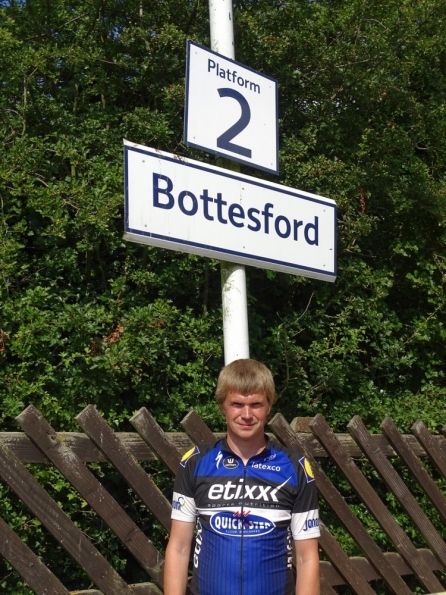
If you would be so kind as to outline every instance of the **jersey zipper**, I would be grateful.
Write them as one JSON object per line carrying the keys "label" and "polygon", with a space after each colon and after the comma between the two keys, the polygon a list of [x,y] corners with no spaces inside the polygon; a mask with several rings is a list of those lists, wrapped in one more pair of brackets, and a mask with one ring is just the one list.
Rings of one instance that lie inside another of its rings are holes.
{"label": "jersey zipper", "polygon": [[245,517],[244,518],[245,495],[246,491],[245,488],[246,480],[247,464],[244,464],[244,470],[242,487],[243,493],[241,509],[241,522],[242,526],[241,531],[241,543],[240,566],[240,595],[243,595],[243,568],[244,546],[244,531],[245,525],[244,521]]}

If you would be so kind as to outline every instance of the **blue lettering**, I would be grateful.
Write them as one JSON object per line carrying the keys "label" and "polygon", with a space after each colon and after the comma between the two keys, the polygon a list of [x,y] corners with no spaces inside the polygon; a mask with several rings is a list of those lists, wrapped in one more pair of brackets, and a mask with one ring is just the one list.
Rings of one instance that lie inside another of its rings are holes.
{"label": "blue lettering", "polygon": [[213,203],[213,198],[209,196],[208,189],[204,189],[202,195],[200,195],[200,198],[203,202],[203,213],[206,220],[213,221],[214,217],[209,214],[209,202]]}
{"label": "blue lettering", "polygon": [[[303,227],[304,240],[309,245],[319,246],[319,219],[316,215],[313,222],[305,224],[302,220],[290,219],[283,215],[274,216],[274,203],[265,203],[263,209],[249,208],[246,212],[240,203],[228,203],[223,197],[221,192],[216,193],[216,199],[209,194],[209,189],[204,188],[199,196],[200,202],[194,192],[187,190],[180,190],[177,196],[178,206],[183,214],[190,217],[200,214],[208,221],[213,221],[217,219],[219,223],[226,225],[228,223],[237,228],[243,228],[247,219],[246,226],[250,231],[257,232],[263,230],[266,235],[273,229],[279,238],[286,239],[292,236],[294,241],[299,241],[299,229]],[[175,206],[175,197],[173,181],[168,176],[156,173],[152,173],[153,195],[153,207],[170,210]],[[215,203],[216,207],[211,206]]]}
{"label": "blue lettering", "polygon": [[273,204],[269,203],[265,203],[264,210],[260,213],[265,216],[264,217],[264,232],[269,235],[269,218],[273,218],[273,214],[270,212],[270,208],[273,208]]}
{"label": "blue lettering", "polygon": [[319,519],[308,519],[305,521],[305,525],[303,530],[306,531],[312,528],[319,527]]}
{"label": "blue lettering", "polygon": [[259,220],[254,216],[254,212],[256,214],[260,214],[259,210],[255,208],[252,208],[248,209],[248,218],[255,224],[246,226],[251,230],[256,232],[260,230],[261,228],[261,224]]}
{"label": "blue lettering", "polygon": [[232,225],[239,228],[244,227],[244,223],[235,221],[235,218],[239,218],[243,219],[245,218],[245,214],[243,208],[238,204],[234,203],[229,206],[228,213],[228,218]]}
{"label": "blue lettering", "polygon": [[[318,245],[318,218],[316,215],[314,224],[310,223],[307,224],[304,229],[305,240],[306,240],[308,244],[313,245]],[[309,234],[310,230],[314,230],[314,237],[315,238],[311,239]]]}
{"label": "blue lettering", "polygon": [[[192,192],[186,191],[181,191],[178,197],[178,204],[180,209],[185,215],[192,216],[196,214],[198,209],[198,204],[197,200],[195,196]],[[186,208],[184,202],[185,197],[190,197],[192,201],[192,209],[188,210]]]}
{"label": "blue lettering", "polygon": [[222,195],[221,193],[217,193],[217,198],[213,200],[217,205],[217,217],[219,222],[223,224],[227,224],[227,220],[223,219],[222,211],[222,207],[228,203],[222,199]]}
{"label": "blue lettering", "polygon": [[298,241],[298,231],[299,227],[303,225],[303,221],[298,221],[294,220],[294,241]]}
{"label": "blue lettering", "polygon": [[[167,209],[171,209],[174,205],[174,198],[171,193],[173,188],[173,184],[171,180],[166,176],[159,174],[153,173],[153,201],[154,207],[162,208]],[[165,194],[168,198],[168,203],[161,203],[159,199],[159,194]],[[159,180],[166,182],[167,186],[166,188],[159,188]]]}
{"label": "blue lettering", "polygon": [[[278,216],[275,221],[275,229],[278,236],[282,238],[286,238],[290,236],[291,230],[291,225],[288,219],[284,216]],[[283,232],[280,231],[280,223],[283,221],[285,224],[285,231]]]}

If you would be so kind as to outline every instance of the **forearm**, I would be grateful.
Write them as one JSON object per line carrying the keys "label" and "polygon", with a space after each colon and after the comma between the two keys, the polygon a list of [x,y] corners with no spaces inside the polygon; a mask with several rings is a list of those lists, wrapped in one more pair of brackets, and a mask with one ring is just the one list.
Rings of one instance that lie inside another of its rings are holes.
{"label": "forearm", "polygon": [[164,595],[185,595],[187,584],[190,549],[182,550],[169,543],[166,550],[164,569]]}
{"label": "forearm", "polygon": [[297,570],[296,595],[319,595],[320,591],[319,576],[319,561],[310,560],[302,564]]}
{"label": "forearm", "polygon": [[320,591],[320,575],[318,547],[318,539],[310,539],[299,542],[295,542],[296,548],[296,570],[297,574],[296,587],[296,595],[319,595]]}

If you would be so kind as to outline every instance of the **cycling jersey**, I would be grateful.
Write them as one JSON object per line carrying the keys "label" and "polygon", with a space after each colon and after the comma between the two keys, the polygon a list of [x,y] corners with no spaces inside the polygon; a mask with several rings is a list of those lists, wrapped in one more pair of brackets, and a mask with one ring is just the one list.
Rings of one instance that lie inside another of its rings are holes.
{"label": "cycling jersey", "polygon": [[241,458],[231,451],[225,439],[213,445],[192,449],[184,455],[174,486],[172,519],[197,523],[191,591],[194,595],[295,595],[295,581],[292,569],[292,541],[320,537],[316,487],[312,470],[307,460],[293,451],[268,440],[264,450],[244,464]]}

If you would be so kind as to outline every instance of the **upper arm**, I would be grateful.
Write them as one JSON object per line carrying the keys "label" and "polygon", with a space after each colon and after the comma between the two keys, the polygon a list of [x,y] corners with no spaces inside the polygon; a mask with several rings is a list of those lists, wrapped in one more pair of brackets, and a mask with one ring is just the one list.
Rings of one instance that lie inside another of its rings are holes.
{"label": "upper arm", "polygon": [[195,523],[175,520],[172,520],[170,538],[166,550],[164,569],[164,595],[184,595],[186,592],[190,551],[194,532]]}
{"label": "upper arm", "polygon": [[314,563],[316,560],[317,564],[319,561],[318,538],[313,538],[311,539],[295,540],[294,542],[296,557],[296,566],[307,562]]}
{"label": "upper arm", "polygon": [[171,528],[168,548],[178,553],[181,553],[189,555],[190,549],[192,543],[194,532],[195,523],[175,520],[171,520]]}

